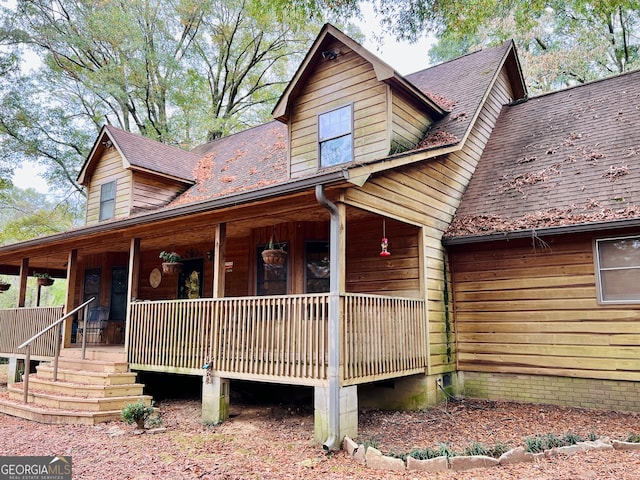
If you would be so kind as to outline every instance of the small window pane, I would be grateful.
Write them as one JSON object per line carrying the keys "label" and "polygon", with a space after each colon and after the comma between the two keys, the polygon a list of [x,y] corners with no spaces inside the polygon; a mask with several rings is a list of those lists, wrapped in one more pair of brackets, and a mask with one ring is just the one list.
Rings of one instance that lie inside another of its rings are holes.
{"label": "small window pane", "polygon": [[115,214],[115,204],[116,182],[114,181],[102,185],[101,187],[100,208],[99,219],[102,220],[113,218]]}
{"label": "small window pane", "polygon": [[640,301],[640,269],[623,269],[621,270],[606,270],[601,273],[601,289],[603,301]]}
{"label": "small window pane", "polygon": [[601,268],[612,268],[625,267],[640,266],[640,238],[626,238],[607,241],[599,241],[600,264]]}
{"label": "small window pane", "polygon": [[321,142],[325,140],[349,134],[351,131],[351,107],[347,106],[327,113],[321,114],[319,118],[319,138]]}
{"label": "small window pane", "polygon": [[321,166],[326,167],[340,164],[352,161],[352,138],[350,134],[349,136],[341,137],[336,139],[323,142],[320,146]]}

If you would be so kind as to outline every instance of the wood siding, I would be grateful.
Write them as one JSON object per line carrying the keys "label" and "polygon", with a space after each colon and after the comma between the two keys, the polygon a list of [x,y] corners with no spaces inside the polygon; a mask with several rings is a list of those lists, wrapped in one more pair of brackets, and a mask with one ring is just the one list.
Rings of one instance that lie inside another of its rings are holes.
{"label": "wood siding", "polygon": [[319,166],[318,159],[318,141],[317,118],[319,114],[341,106],[353,104],[353,128],[354,160],[363,162],[386,156],[389,151],[387,90],[388,86],[378,81],[371,64],[345,46],[339,43],[328,48],[332,50],[339,49],[341,54],[335,60],[320,61],[303,89],[292,105],[293,114],[290,122],[291,176],[295,178],[316,172]]}
{"label": "wood siding", "polygon": [[131,213],[135,213],[141,211],[151,210],[166,205],[180,193],[184,191],[187,187],[183,183],[145,173],[137,172],[133,172],[133,179],[132,202],[132,209]]}
{"label": "wood siding", "polygon": [[115,148],[111,148],[102,156],[92,174],[87,190],[86,223],[88,225],[98,223],[99,220],[101,185],[112,181],[116,181],[116,189],[115,218],[121,218],[130,215],[131,204],[132,176],[131,171],[123,168],[122,158]]}
{"label": "wood siding", "polygon": [[597,299],[592,241],[589,236],[575,236],[571,238],[543,238],[544,243],[531,239],[478,246],[457,246],[451,249],[458,342],[458,362],[460,370],[486,372],[539,374],[560,376],[640,381],[640,305],[599,305]]}
{"label": "wood siding", "polygon": [[418,287],[427,300],[429,328],[430,356],[429,374],[436,374],[455,370],[455,326],[450,305],[445,302],[452,286],[445,269],[446,256],[441,241],[443,233],[449,225],[492,131],[501,109],[512,97],[507,75],[503,70],[499,75],[462,149],[448,155],[376,175],[362,187],[355,187],[347,190],[343,198],[347,204],[378,213],[423,228],[421,242],[424,258],[425,284]]}
{"label": "wood siding", "polygon": [[432,123],[432,119],[424,113],[423,109],[419,108],[404,95],[396,93],[392,96],[391,149],[390,153],[399,153],[414,148],[423,138],[427,130],[428,126]]}

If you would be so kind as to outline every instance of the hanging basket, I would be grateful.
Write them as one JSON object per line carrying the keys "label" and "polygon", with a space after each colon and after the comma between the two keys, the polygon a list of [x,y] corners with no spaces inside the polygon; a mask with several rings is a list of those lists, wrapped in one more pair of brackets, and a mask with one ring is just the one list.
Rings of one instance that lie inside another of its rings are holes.
{"label": "hanging basket", "polygon": [[281,249],[266,249],[261,252],[263,262],[267,265],[284,265],[287,253],[287,252]]}
{"label": "hanging basket", "polygon": [[0,292],[4,292],[8,290],[10,288],[11,284],[7,283],[0,283]]}
{"label": "hanging basket", "polygon": [[164,274],[171,275],[176,275],[182,272],[183,268],[183,263],[179,262],[163,262],[162,265],[162,269]]}
{"label": "hanging basket", "polygon": [[50,278],[38,278],[37,281],[38,285],[41,286],[47,287],[53,285],[54,281],[54,279]]}

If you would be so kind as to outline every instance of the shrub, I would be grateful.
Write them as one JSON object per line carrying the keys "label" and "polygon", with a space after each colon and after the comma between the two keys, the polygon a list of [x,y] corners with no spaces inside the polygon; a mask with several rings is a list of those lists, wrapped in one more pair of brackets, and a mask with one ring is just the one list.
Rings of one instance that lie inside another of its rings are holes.
{"label": "shrub", "polygon": [[154,411],[153,406],[146,406],[140,399],[138,402],[129,404],[125,406],[121,413],[121,418],[128,424],[136,424],[138,428],[143,429],[145,428],[145,423]]}

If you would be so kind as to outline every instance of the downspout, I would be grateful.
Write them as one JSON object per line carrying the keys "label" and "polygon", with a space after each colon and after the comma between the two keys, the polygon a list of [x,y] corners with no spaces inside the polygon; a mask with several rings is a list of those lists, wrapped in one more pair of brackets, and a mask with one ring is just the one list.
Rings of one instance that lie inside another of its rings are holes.
{"label": "downspout", "polygon": [[328,311],[329,315],[328,332],[328,391],[328,439],[322,444],[325,451],[339,450],[341,442],[340,431],[339,362],[340,358],[339,311],[339,281],[342,267],[340,261],[340,221],[338,209],[335,204],[328,200],[325,194],[323,185],[316,185],[315,190],[316,201],[330,212],[330,286]]}

